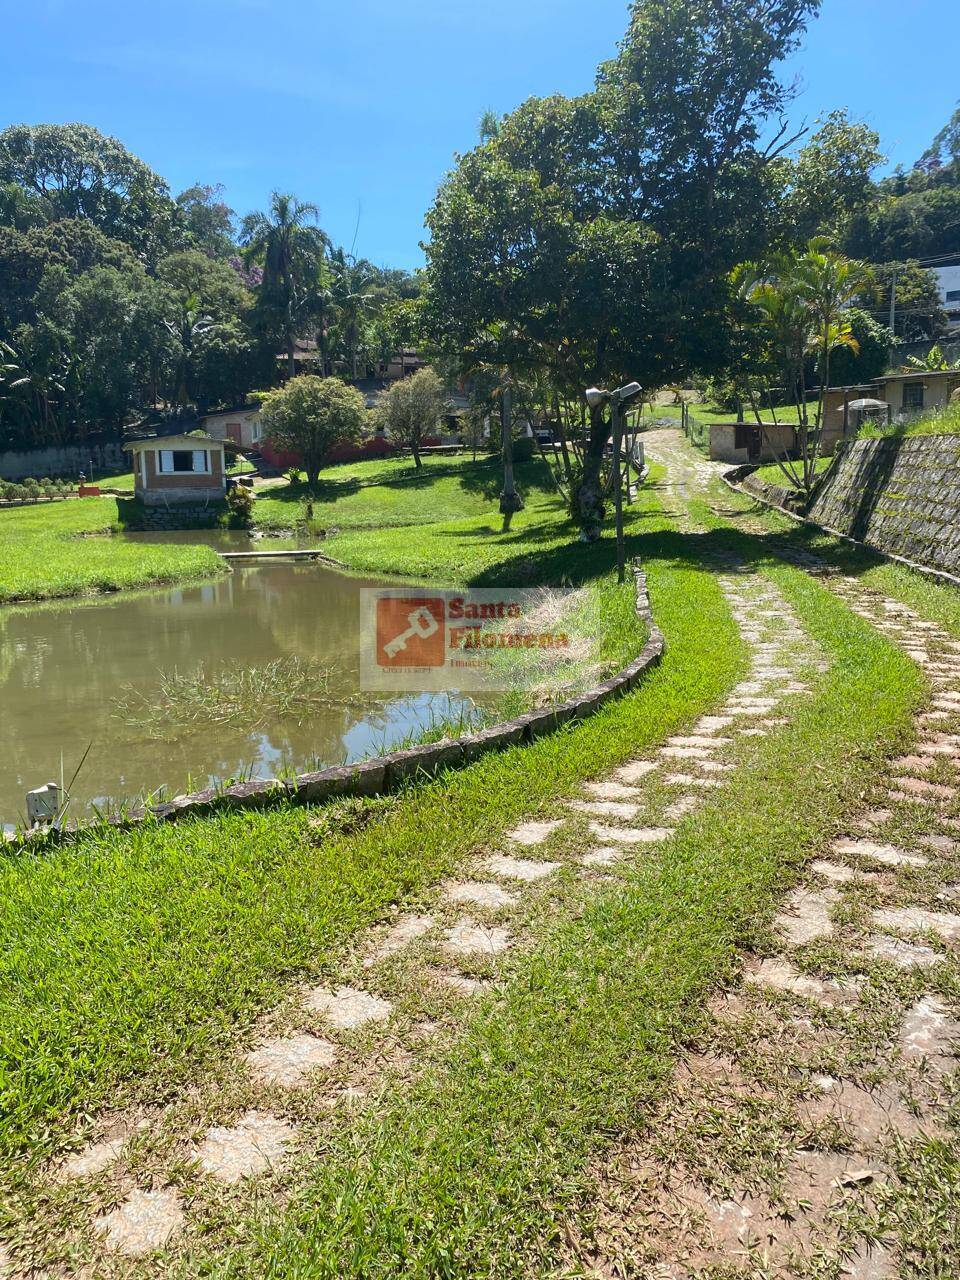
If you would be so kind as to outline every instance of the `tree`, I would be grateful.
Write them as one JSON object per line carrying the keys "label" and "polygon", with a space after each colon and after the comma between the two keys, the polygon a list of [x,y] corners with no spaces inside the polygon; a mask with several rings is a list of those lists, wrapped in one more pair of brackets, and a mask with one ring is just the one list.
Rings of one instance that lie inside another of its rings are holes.
{"label": "tree", "polygon": [[0,133],[0,184],[14,184],[32,197],[45,220],[88,219],[105,234],[129,245],[150,266],[182,237],[177,210],[165,181],[118,141],[85,124],[58,125],[14,125]]}
{"label": "tree", "polygon": [[336,377],[322,378],[312,375],[301,375],[290,379],[282,388],[261,394],[262,408],[261,414],[266,436],[281,449],[299,454],[311,489],[315,489],[324,457],[339,441],[360,439],[367,424],[367,412],[363,396]]}
{"label": "tree", "polygon": [[208,185],[197,183],[183,191],[176,197],[176,204],[183,214],[186,233],[193,245],[211,259],[226,259],[234,252],[234,211],[221,199],[224,188],[222,184]]}
{"label": "tree", "polygon": [[845,318],[857,346],[857,351],[844,346],[834,352],[831,362],[831,380],[834,385],[848,385],[871,382],[881,376],[889,368],[891,348],[894,340],[890,330],[867,311],[851,305],[845,312]]}
{"label": "tree", "polygon": [[257,263],[264,270],[257,301],[269,329],[276,326],[287,357],[289,377],[296,374],[295,342],[304,331],[323,274],[328,238],[316,223],[319,214],[315,204],[300,201],[291,195],[273,192],[269,213],[256,212],[245,216],[241,227],[240,242],[244,247],[243,259],[246,264]]}
{"label": "tree", "polygon": [[200,298],[197,293],[188,293],[179,299],[174,318],[165,320],[165,324],[175,344],[175,373],[173,403],[180,408],[195,403],[192,373],[195,349],[204,336],[211,332],[216,326],[212,317],[203,312]]}
{"label": "tree", "polygon": [[[781,468],[794,485],[809,493],[813,483],[822,440],[826,389],[830,382],[831,357],[836,350],[846,349],[858,355],[859,346],[850,322],[849,306],[866,276],[865,266],[831,250],[824,239],[813,239],[802,254],[792,251],[778,256],[766,272],[756,271],[757,282],[749,296],[763,320],[772,348],[782,362],[785,379],[797,409],[801,468],[799,475],[785,457],[779,460]],[[807,409],[805,365],[808,354],[815,356],[819,386],[815,419],[811,426]],[[749,271],[749,264],[740,270],[745,276]]]}
{"label": "tree", "polygon": [[883,161],[877,133],[864,124],[851,122],[843,110],[830,113],[806,145],[800,149],[795,160],[782,160],[782,171],[788,188],[783,207],[785,235],[789,242],[802,245],[817,234],[827,234],[836,238],[844,234],[852,218],[874,206],[878,193],[871,179],[872,171]]}
{"label": "tree", "polygon": [[920,190],[910,190],[901,195],[886,195],[871,209],[853,219],[845,243],[846,251],[874,262],[921,258],[960,252],[960,186],[939,185]]}
{"label": "tree", "polygon": [[889,314],[891,291],[895,286],[895,312],[894,321],[897,337],[905,342],[936,338],[945,333],[948,326],[948,318],[941,305],[939,284],[933,272],[913,262],[889,262],[872,265],[863,287],[855,300],[855,305],[871,311],[878,317],[886,318]]}
{"label": "tree", "polygon": [[416,468],[422,467],[420,451],[423,438],[438,429],[447,406],[447,400],[442,382],[436,372],[430,368],[422,368],[414,374],[396,381],[383,397],[377,409],[377,422],[388,431],[391,439],[411,449]]}
{"label": "tree", "polygon": [[330,256],[331,281],[329,291],[326,336],[329,352],[344,363],[353,379],[358,379],[360,357],[366,354],[369,335],[368,322],[375,304],[376,274],[371,264],[365,260],[357,260],[341,248],[333,251]]}
{"label": "tree", "polygon": [[954,370],[960,367],[960,362],[951,363],[946,356],[939,344],[934,344],[926,354],[922,357],[914,355],[908,356],[906,367],[913,370],[928,372],[937,372]]}
{"label": "tree", "polygon": [[960,172],[960,106],[959,104],[947,123],[937,134],[929,147],[923,154],[915,167],[936,180],[949,180],[955,183]]}
{"label": "tree", "polygon": [[[722,367],[727,355],[728,272],[737,261],[766,247],[773,161],[790,140],[783,124],[765,146],[759,139],[766,118],[781,116],[791,91],[779,83],[772,66],[793,50],[817,0],[638,0],[620,56],[600,69],[596,91],[575,99],[532,99],[501,121],[497,134],[463,157],[443,185],[429,214],[424,324],[437,349],[468,367],[506,368],[514,378],[537,372],[566,396],[576,397],[585,412],[584,389],[637,379],[647,388]],[[599,537],[604,511],[603,461],[612,426],[603,404],[589,410],[577,507],[585,538]]]}

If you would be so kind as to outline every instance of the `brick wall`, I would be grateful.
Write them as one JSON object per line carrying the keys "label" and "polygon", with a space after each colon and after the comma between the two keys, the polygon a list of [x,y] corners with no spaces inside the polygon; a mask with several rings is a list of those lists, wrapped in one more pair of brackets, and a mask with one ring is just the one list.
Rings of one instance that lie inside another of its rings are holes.
{"label": "brick wall", "polygon": [[896,554],[938,570],[960,575],[960,434],[855,441],[844,447],[816,491],[807,515],[816,522],[889,553]]}

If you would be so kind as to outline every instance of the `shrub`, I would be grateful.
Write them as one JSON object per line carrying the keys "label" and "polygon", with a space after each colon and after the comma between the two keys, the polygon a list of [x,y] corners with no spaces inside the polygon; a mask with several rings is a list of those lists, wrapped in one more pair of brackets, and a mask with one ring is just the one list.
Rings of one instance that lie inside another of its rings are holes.
{"label": "shrub", "polygon": [[254,499],[253,491],[243,486],[235,485],[228,492],[226,496],[229,523],[231,527],[246,527],[250,524]]}
{"label": "shrub", "polygon": [[517,463],[522,463],[531,461],[534,455],[535,443],[533,437],[525,436],[513,442],[513,460]]}

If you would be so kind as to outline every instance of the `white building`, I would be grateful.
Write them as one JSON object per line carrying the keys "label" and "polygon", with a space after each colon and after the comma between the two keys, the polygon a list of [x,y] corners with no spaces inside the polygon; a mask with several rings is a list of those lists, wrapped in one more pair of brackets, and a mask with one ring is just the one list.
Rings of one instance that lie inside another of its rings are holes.
{"label": "white building", "polygon": [[960,263],[940,266],[930,268],[937,281],[940,293],[941,304],[947,312],[952,324],[960,324]]}

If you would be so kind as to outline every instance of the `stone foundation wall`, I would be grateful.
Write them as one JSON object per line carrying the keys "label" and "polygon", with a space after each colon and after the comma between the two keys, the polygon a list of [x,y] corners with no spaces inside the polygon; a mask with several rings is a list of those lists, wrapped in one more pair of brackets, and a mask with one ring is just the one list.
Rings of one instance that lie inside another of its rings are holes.
{"label": "stone foundation wall", "polygon": [[960,434],[860,440],[845,446],[816,489],[806,515],[816,523],[861,541],[879,550],[943,572],[960,575]]}
{"label": "stone foundation wall", "polygon": [[127,524],[127,528],[148,531],[156,530],[165,531],[219,527],[226,507],[223,502],[194,505],[179,503],[169,508],[156,506],[143,506]]}

